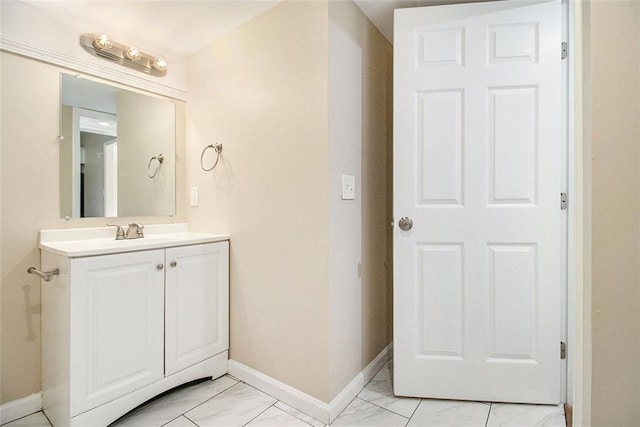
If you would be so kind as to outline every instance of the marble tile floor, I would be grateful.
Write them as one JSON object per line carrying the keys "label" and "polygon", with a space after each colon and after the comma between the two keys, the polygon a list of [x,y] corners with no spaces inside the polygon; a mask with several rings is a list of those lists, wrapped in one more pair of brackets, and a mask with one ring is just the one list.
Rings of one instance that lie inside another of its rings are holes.
{"label": "marble tile floor", "polygon": [[[500,426],[527,427],[565,427],[564,409],[559,406],[509,404],[404,398],[398,398],[393,395],[391,384],[392,360],[376,374],[361,392],[331,425],[336,426],[438,426],[446,427],[461,426],[495,427]],[[218,379],[189,384],[169,392],[135,409],[114,423],[109,427],[127,427],[131,426],[150,427],[279,426],[322,427],[323,424],[268,395],[226,374]],[[42,411],[4,425],[6,427],[51,427]]]}

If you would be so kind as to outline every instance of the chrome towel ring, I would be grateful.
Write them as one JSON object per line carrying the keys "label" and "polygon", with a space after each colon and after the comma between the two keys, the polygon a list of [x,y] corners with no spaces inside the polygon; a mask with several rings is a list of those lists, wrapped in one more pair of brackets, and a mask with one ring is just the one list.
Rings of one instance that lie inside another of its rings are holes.
{"label": "chrome towel ring", "polygon": [[[201,168],[205,171],[210,171],[214,169],[218,163],[220,158],[220,153],[222,152],[223,146],[220,142],[213,144],[208,145],[204,148],[201,154]],[[217,157],[215,162],[211,168],[205,168],[204,163],[204,156],[206,151],[211,148],[213,148],[217,154]]]}
{"label": "chrome towel ring", "polygon": [[[163,154],[159,154],[158,156],[154,156],[150,158],[148,165],[147,172],[148,177],[152,179],[156,176],[160,169],[164,161],[164,157]],[[151,173],[151,167],[152,163],[155,159],[156,161],[156,166],[153,173]]]}

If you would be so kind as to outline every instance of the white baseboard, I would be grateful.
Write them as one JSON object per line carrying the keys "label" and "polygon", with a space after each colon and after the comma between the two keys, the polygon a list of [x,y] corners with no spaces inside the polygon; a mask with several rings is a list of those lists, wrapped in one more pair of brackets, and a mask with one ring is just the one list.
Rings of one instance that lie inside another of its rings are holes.
{"label": "white baseboard", "polygon": [[379,355],[360,372],[329,404],[322,401],[234,360],[229,360],[228,367],[229,374],[266,393],[292,407],[326,424],[334,421],[341,412],[345,409],[364,387],[392,356],[392,342],[381,351]]}
{"label": "white baseboard", "polygon": [[296,409],[326,424],[329,424],[329,405],[311,396],[277,380],[234,360],[229,360],[228,365],[228,373],[240,380],[262,391]]}
{"label": "white baseboard", "polygon": [[340,414],[362,390],[366,385],[385,364],[391,359],[393,352],[393,343],[391,343],[381,351],[374,359],[333,399],[329,405],[329,416],[330,422],[333,422]]}
{"label": "white baseboard", "polygon": [[5,424],[18,419],[42,410],[42,393],[38,392],[26,397],[8,402],[0,405],[0,425]]}

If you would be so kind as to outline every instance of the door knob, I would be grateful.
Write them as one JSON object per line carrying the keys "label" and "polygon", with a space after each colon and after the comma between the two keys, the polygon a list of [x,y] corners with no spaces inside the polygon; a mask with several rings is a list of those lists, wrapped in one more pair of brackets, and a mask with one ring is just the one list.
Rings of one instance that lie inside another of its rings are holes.
{"label": "door knob", "polygon": [[175,267],[177,266],[177,262],[176,261],[172,261],[170,264],[171,267]]}
{"label": "door knob", "polygon": [[402,217],[399,221],[399,226],[402,231],[407,231],[411,230],[413,226],[413,222],[411,218],[407,217]]}
{"label": "door knob", "polygon": [[163,270],[164,266],[164,265],[160,263],[161,264],[157,264],[156,268],[158,269],[156,270]]}

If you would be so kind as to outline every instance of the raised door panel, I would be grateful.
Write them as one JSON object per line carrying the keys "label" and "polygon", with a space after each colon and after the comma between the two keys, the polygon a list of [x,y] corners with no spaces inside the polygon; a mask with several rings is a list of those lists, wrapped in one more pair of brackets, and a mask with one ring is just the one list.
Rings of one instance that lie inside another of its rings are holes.
{"label": "raised door panel", "polygon": [[164,263],[164,250],[156,250],[122,254],[72,259],[71,264],[71,306],[75,308],[71,313],[71,395],[71,412],[73,416],[129,393],[163,378],[164,271],[160,268]]}
{"label": "raised door panel", "polygon": [[489,198],[489,205],[504,204],[517,205],[533,205],[537,204],[538,162],[538,106],[537,85],[515,87],[489,88],[489,162],[490,193]]}
{"label": "raised door panel", "polygon": [[167,376],[186,368],[228,349],[228,241],[214,243],[167,249],[166,256],[168,266],[166,276],[166,312],[165,349],[166,353],[165,372]]}
{"label": "raised door panel", "polygon": [[462,89],[436,91],[421,91],[417,93],[417,100],[419,120],[419,127],[417,134],[419,164],[418,169],[418,204],[422,206],[460,206],[464,205],[463,196],[463,123],[464,93]]}
{"label": "raised door panel", "polygon": [[417,283],[419,327],[417,336],[419,341],[417,354],[420,359],[440,359],[461,360],[464,356],[463,346],[464,338],[464,315],[463,244],[418,244],[418,278]]}

